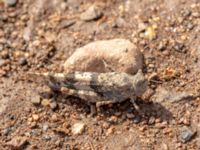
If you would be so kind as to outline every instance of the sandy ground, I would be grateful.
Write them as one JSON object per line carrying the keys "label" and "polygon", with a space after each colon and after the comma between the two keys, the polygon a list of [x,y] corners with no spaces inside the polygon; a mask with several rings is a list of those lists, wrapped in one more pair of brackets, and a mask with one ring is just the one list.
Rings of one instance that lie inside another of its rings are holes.
{"label": "sandy ground", "polygon": [[[7,6],[0,0],[0,119],[0,149],[9,149],[13,146],[20,149],[42,149],[46,150],[51,149],[86,149],[91,150],[102,149],[109,150],[113,149],[118,150],[122,150],[126,149],[131,150],[155,150],[172,150],[176,149],[185,150],[200,150],[200,97],[196,97],[188,98],[188,96],[180,98],[179,93],[183,92],[190,95],[198,95],[200,91],[199,63],[200,53],[200,2],[197,0],[142,0],[112,0],[108,1],[104,0],[94,0],[88,1],[84,0],[52,1],[45,0],[27,1],[18,0],[15,6]],[[62,65],[75,49],[95,40],[108,39],[114,38],[122,38],[129,39],[143,52],[145,61],[145,66],[143,70],[146,76],[150,80],[148,89],[153,95],[138,103],[144,115],[138,115],[130,106],[130,102],[103,107],[101,113],[93,117],[89,116],[89,107],[78,98],[58,96],[55,102],[57,107],[46,107],[44,103],[38,106],[33,105],[31,101],[38,98],[38,93],[46,90],[46,86],[38,82],[29,81],[26,75],[26,71],[53,71],[62,72]],[[93,4],[97,5],[99,9],[104,15],[100,18],[86,22],[81,20],[79,16],[86,9]],[[72,129],[77,122],[84,124],[84,130],[79,135],[73,134]],[[14,144],[13,140],[17,138],[25,142]]]}

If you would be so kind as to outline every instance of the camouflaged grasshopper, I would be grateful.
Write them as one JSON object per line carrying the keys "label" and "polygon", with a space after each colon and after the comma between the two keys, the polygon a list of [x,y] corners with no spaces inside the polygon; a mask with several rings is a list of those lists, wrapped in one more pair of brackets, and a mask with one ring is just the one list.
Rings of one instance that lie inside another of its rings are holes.
{"label": "camouflaged grasshopper", "polygon": [[91,109],[93,113],[94,110],[94,103],[98,109],[101,105],[104,105],[116,103],[120,103],[126,100],[130,100],[135,108],[139,109],[135,102],[136,98],[141,96],[146,91],[147,87],[147,81],[144,76],[141,70],[139,70],[136,75],[131,75],[126,73],[112,72],[105,73],[85,72],[62,73],[31,73],[32,75],[36,75],[36,77],[42,77],[46,82],[50,89],[55,92],[61,92],[68,95],[78,97],[82,99],[92,106]]}

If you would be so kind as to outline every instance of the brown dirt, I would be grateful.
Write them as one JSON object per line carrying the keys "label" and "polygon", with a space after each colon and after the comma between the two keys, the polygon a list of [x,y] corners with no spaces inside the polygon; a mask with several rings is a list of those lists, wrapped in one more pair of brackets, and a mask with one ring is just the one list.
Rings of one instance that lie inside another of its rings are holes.
{"label": "brown dirt", "polygon": [[[2,0],[0,0],[0,44],[3,48],[0,53],[0,149],[10,149],[6,144],[17,136],[27,137],[28,143],[24,149],[86,149],[90,150],[99,149],[131,149],[142,149],[147,150],[160,149],[164,150],[185,149],[195,150],[200,149],[200,98],[172,103],[169,101],[155,101],[147,96],[146,101],[140,101],[139,105],[144,114],[139,117],[130,107],[128,102],[110,107],[104,107],[100,114],[91,118],[89,115],[89,107],[78,99],[74,98],[57,97],[58,108],[54,110],[48,107],[41,106],[35,106],[31,103],[31,99],[37,98],[39,92],[47,90],[45,86],[37,82],[29,81],[25,75],[27,71],[54,71],[61,72],[64,61],[70,56],[74,49],[93,41],[102,39],[125,38],[131,40],[144,53],[145,63],[144,71],[147,77],[152,79],[149,84],[149,90],[159,92],[159,88],[164,88],[173,91],[182,91],[197,94],[200,92],[199,62],[200,54],[200,5],[199,0],[136,0],[132,1],[116,0],[93,0],[89,1],[83,0],[69,0],[65,3],[63,0],[53,1],[44,0],[30,1],[18,0],[17,6],[11,7],[5,6]],[[79,16],[84,10],[95,3],[104,14],[100,19],[88,22],[81,22]],[[189,128],[196,133],[189,142],[183,143],[179,140],[181,129],[185,126]],[[84,122],[86,126],[84,132],[79,135],[73,135],[70,128],[78,121]],[[155,36],[150,35],[145,36],[145,29],[155,30]],[[24,33],[31,40],[27,41],[23,39]],[[68,24],[72,22],[70,26],[63,28],[63,24]],[[47,131],[43,129],[46,124],[49,126]],[[33,119],[34,113],[40,119]],[[135,123],[138,119],[140,123]],[[121,21],[117,20],[120,16]]]}

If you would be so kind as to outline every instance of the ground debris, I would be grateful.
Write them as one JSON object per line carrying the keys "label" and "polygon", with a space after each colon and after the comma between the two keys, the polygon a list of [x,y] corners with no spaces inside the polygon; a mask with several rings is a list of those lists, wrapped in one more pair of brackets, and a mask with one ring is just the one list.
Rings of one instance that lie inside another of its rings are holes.
{"label": "ground debris", "polygon": [[6,144],[11,147],[11,149],[15,150],[19,150],[23,149],[23,145],[24,147],[28,142],[27,138],[18,136],[16,137],[15,137],[10,141]]}
{"label": "ground debris", "polygon": [[191,129],[187,127],[183,127],[181,130],[180,137],[179,135],[180,140],[182,143],[186,143],[190,141],[194,136],[194,135],[197,133],[191,130]]}
{"label": "ground debris", "polygon": [[75,123],[72,127],[72,133],[73,135],[77,135],[82,134],[86,126],[86,124],[82,122],[77,122],[79,123]]}

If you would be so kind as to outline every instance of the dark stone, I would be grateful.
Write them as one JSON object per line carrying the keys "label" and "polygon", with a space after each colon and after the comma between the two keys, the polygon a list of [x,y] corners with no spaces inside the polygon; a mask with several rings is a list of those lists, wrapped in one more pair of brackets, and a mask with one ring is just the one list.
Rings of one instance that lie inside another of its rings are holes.
{"label": "dark stone", "polygon": [[141,119],[142,118],[138,115],[133,119],[133,123],[137,124],[140,123]]}
{"label": "dark stone", "polygon": [[194,136],[196,132],[195,132],[190,129],[186,127],[183,127],[181,130],[179,138],[182,143],[186,143],[191,140]]}
{"label": "dark stone", "polygon": [[26,65],[28,62],[26,58],[23,57],[19,59],[19,64],[22,66]]}

